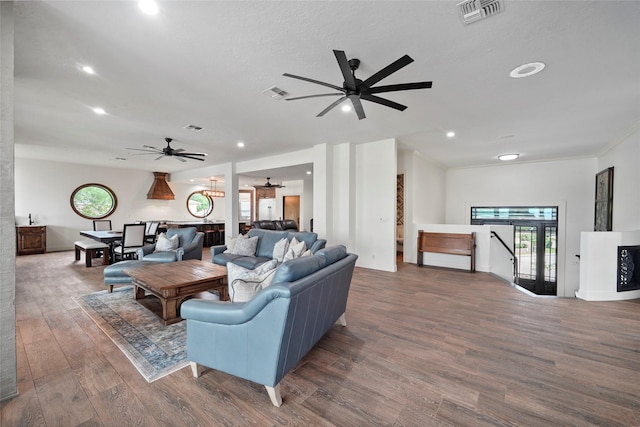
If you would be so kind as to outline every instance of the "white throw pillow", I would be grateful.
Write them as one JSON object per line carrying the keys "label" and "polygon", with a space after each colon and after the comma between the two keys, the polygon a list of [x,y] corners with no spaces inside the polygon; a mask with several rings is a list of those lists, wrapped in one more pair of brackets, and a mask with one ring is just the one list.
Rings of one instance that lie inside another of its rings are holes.
{"label": "white throw pillow", "polygon": [[158,235],[154,252],[160,252],[175,251],[179,246],[179,236],[176,234],[167,239],[165,232]]}
{"label": "white throw pillow", "polygon": [[283,262],[285,254],[286,254],[289,247],[289,243],[286,237],[283,237],[282,239],[277,242],[274,246],[272,258],[278,261],[279,262]]}
{"label": "white throw pillow", "polygon": [[229,294],[231,302],[245,302],[250,300],[257,293],[271,284],[278,264],[277,260],[274,259],[262,264],[253,270],[248,269],[230,262],[227,264],[227,268],[229,287]]}
{"label": "white throw pillow", "polygon": [[303,241],[298,242],[298,241],[294,236],[289,244],[287,252],[284,257],[283,261],[285,262],[291,259],[299,258],[305,252],[306,248],[306,243]]}
{"label": "white throw pillow", "polygon": [[229,253],[233,254],[245,256],[255,256],[258,240],[258,236],[253,236],[255,237],[247,238],[237,239],[233,250]]}
{"label": "white throw pillow", "polygon": [[232,253],[235,247],[236,243],[238,239],[245,239],[249,237],[245,235],[240,234],[237,238],[229,238],[226,243],[226,250],[222,253]]}

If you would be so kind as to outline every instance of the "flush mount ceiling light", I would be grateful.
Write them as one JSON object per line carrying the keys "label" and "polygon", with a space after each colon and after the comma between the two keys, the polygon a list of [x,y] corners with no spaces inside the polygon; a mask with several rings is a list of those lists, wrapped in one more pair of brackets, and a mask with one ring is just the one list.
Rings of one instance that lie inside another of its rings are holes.
{"label": "flush mount ceiling light", "polygon": [[519,78],[528,77],[538,73],[545,68],[545,64],[541,62],[534,62],[521,65],[512,70],[509,75],[513,78]]}
{"label": "flush mount ceiling light", "polygon": [[140,10],[144,13],[148,15],[157,15],[159,12],[159,8],[157,3],[153,0],[140,0],[138,3]]}
{"label": "flush mount ceiling light", "polygon": [[508,161],[517,159],[519,156],[519,154],[504,154],[498,156],[498,159],[502,161]]}
{"label": "flush mount ceiling light", "polygon": [[91,110],[96,114],[101,115],[107,114],[106,113],[106,112],[103,108],[99,107],[96,107]]}

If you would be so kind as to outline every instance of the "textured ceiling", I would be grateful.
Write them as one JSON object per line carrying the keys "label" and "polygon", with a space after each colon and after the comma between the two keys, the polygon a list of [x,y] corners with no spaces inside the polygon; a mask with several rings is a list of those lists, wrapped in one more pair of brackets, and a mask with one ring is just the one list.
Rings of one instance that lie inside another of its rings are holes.
{"label": "textured ceiling", "polygon": [[[517,152],[525,162],[596,155],[627,132],[637,129],[640,117],[640,2],[505,1],[505,12],[467,26],[462,24],[454,1],[231,2],[181,1],[159,2],[161,13],[153,17],[141,14],[135,2],[28,2],[15,2],[15,139],[17,156],[146,170],[176,171],[304,149],[320,143],[366,142],[396,137],[403,149],[415,150],[447,167],[495,164],[500,153]],[[408,106],[404,113],[363,100],[366,119],[358,121],[354,113],[342,113],[338,107],[321,118],[315,118],[334,98],[318,98],[294,101],[274,100],[261,93],[274,84],[294,97],[328,92],[324,87],[282,76],[285,71],[342,86],[342,78],[331,49],[345,50],[347,57],[362,60],[357,76],[363,79],[408,53],[415,61],[378,84],[433,81],[433,89],[388,93],[381,96]],[[183,162],[151,155],[134,156],[126,147],[164,146],[164,137],[174,137],[173,147],[209,153],[206,162]],[[518,65],[539,60],[548,65],[539,75],[513,80],[508,73]],[[90,76],[78,70],[84,64],[92,65],[97,74]],[[97,117],[90,108],[101,105],[108,113]],[[184,129],[189,123],[205,128],[199,133]],[[452,140],[444,135],[449,129],[457,133]],[[236,148],[237,141],[245,141],[245,149]]]}

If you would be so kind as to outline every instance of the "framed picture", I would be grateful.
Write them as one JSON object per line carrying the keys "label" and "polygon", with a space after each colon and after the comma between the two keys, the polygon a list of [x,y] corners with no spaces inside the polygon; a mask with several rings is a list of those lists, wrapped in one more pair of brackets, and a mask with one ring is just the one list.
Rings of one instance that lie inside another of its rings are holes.
{"label": "framed picture", "polygon": [[610,167],[596,174],[595,187],[595,212],[594,231],[612,231],[613,188],[613,176],[614,168]]}

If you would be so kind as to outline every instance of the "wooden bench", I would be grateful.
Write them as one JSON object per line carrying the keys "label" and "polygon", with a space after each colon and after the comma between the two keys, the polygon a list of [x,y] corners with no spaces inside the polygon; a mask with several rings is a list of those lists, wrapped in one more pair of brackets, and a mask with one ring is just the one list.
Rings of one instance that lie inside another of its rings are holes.
{"label": "wooden bench", "polygon": [[417,243],[417,265],[423,266],[423,253],[428,252],[455,255],[470,256],[470,271],[475,273],[475,232],[468,234],[450,233],[425,232],[419,229]]}
{"label": "wooden bench", "polygon": [[74,241],[75,251],[75,259],[76,261],[80,260],[80,252],[85,252],[85,261],[86,267],[92,267],[92,258],[102,257],[103,261],[102,265],[109,265],[109,259],[110,249],[107,244],[91,240]]}

